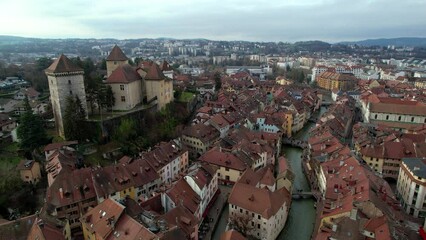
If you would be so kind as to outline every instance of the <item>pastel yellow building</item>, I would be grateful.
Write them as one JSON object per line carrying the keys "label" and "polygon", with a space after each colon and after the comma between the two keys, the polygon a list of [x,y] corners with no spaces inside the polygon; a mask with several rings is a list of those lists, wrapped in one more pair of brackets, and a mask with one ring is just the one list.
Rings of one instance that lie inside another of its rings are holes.
{"label": "pastel yellow building", "polygon": [[345,74],[327,71],[320,74],[317,78],[318,86],[324,89],[331,90],[332,90],[336,89],[345,91],[353,89],[354,87],[357,83],[357,78],[351,74]]}
{"label": "pastel yellow building", "polygon": [[147,101],[149,102],[156,98],[157,106],[159,110],[163,109],[167,104],[173,101],[173,84],[172,80],[166,77],[162,72],[159,67],[156,63],[152,63],[151,67],[149,68],[145,77],[145,86]]}
{"label": "pastel yellow building", "polygon": [[33,160],[21,160],[17,167],[17,170],[20,171],[21,180],[28,183],[33,184],[34,184],[38,183],[41,178],[40,165],[39,163]]}
{"label": "pastel yellow building", "polygon": [[107,70],[107,77],[109,77],[115,69],[116,69],[120,66],[126,64],[128,64],[128,59],[122,51],[116,44],[111,51],[109,55],[106,60]]}
{"label": "pastel yellow building", "polygon": [[128,64],[123,64],[125,65],[118,66],[107,79],[106,83],[111,87],[114,94],[115,102],[114,106],[111,108],[114,110],[128,110],[132,109],[140,103],[142,102],[142,78],[139,74],[133,67]]}

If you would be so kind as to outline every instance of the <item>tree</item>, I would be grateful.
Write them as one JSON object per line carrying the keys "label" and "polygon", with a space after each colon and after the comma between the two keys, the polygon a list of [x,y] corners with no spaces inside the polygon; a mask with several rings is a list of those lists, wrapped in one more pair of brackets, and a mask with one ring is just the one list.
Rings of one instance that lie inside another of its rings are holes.
{"label": "tree", "polygon": [[136,125],[135,121],[129,118],[125,118],[120,121],[120,125],[119,126],[116,130],[114,135],[114,139],[120,143],[123,153],[128,154],[130,154],[138,152],[138,150],[132,149],[135,147],[135,143],[132,140],[136,139],[137,135],[135,130],[136,126]]}
{"label": "tree", "polygon": [[27,95],[24,100],[25,111],[22,115],[20,119],[20,123],[17,130],[17,135],[20,140],[20,146],[23,150],[27,152],[31,152],[35,149],[47,143],[47,135],[44,127],[43,122],[40,116],[34,114],[31,107]]}
{"label": "tree", "polygon": [[245,236],[247,237],[251,235],[251,230],[252,232],[253,228],[250,223],[252,221],[252,217],[250,217],[246,215],[240,215],[236,214],[238,215],[230,215],[229,222],[229,228],[234,229],[241,233]]}
{"label": "tree", "polygon": [[65,136],[67,140],[74,140],[83,141],[88,138],[88,133],[85,122],[86,112],[83,106],[81,101],[78,97],[68,96],[66,100],[66,105],[64,117],[64,130]]}
{"label": "tree", "polygon": [[216,92],[217,91],[221,89],[221,85],[222,85],[220,72],[216,72],[214,75],[215,85]]}
{"label": "tree", "polygon": [[107,108],[108,109],[112,111],[112,108],[115,104],[115,98],[113,90],[112,92],[112,87],[108,85],[106,89],[105,96],[105,102],[104,104]]}
{"label": "tree", "polygon": [[286,72],[292,71],[291,70],[290,65],[286,64]]}
{"label": "tree", "polygon": [[136,57],[134,60],[134,64],[137,66],[139,66],[139,63],[143,61],[143,58],[141,57]]}
{"label": "tree", "polygon": [[85,78],[85,87],[87,102],[88,100],[91,111],[91,114],[93,114],[94,109],[94,105],[97,101],[98,97],[99,88],[103,85],[101,77],[97,76],[95,77]]}

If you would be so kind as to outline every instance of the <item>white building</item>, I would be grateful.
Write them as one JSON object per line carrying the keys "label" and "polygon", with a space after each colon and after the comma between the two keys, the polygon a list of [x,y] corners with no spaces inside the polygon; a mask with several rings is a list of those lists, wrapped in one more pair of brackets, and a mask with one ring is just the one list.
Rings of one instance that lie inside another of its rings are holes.
{"label": "white building", "polygon": [[426,217],[426,208],[425,204],[426,190],[426,159],[416,158],[405,158],[407,159],[402,159],[402,161],[397,182],[397,193],[400,198],[401,202],[406,213],[414,216],[415,217]]}
{"label": "white building", "polygon": [[218,184],[217,167],[207,164],[202,164],[199,166],[197,168],[189,172],[184,178],[188,184],[201,199],[200,206],[200,211],[203,215],[206,211],[208,206],[216,193],[218,189]]}
{"label": "white building", "polygon": [[234,186],[228,200],[229,204],[229,224],[231,228],[240,228],[241,223],[246,230],[245,234],[260,239],[275,240],[284,227],[286,222],[291,202],[291,195],[288,190],[284,187],[276,190],[276,180],[273,175],[273,170],[269,167],[265,167],[255,172],[248,169]]}

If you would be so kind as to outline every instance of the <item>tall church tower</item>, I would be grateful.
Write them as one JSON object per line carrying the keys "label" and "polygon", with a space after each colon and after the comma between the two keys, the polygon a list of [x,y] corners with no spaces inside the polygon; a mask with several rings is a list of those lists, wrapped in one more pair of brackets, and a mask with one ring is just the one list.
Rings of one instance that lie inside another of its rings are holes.
{"label": "tall church tower", "polygon": [[69,60],[63,53],[59,58],[54,61],[45,71],[48,79],[50,95],[56,128],[58,133],[61,137],[65,137],[64,132],[63,119],[66,106],[66,100],[68,96],[76,96],[80,99],[84,109],[86,110],[86,116],[87,114],[87,106],[84,82],[84,73],[83,69],[79,67]]}
{"label": "tall church tower", "polygon": [[106,59],[107,73],[107,77],[109,77],[115,69],[116,69],[120,66],[126,64],[128,64],[128,59],[121,49],[116,45],[115,45],[111,51],[109,55]]}

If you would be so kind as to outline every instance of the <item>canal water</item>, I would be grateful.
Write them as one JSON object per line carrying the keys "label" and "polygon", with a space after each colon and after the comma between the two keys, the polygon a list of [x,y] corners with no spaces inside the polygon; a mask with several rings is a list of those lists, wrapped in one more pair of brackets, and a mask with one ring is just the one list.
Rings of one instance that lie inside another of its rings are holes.
{"label": "canal water", "polygon": [[[285,227],[278,237],[277,239],[282,240],[286,239],[293,240],[309,240],[311,237],[315,223],[316,213],[314,206],[315,201],[312,199],[302,199],[298,200],[293,200],[287,222]],[[295,177],[293,189],[301,189],[308,192],[310,191],[310,186],[303,172],[301,161],[302,150],[300,148],[296,148],[285,145],[283,148],[283,152],[291,168],[295,175]],[[220,235],[225,231],[229,212],[228,206],[227,204],[223,211],[212,239],[220,239]],[[307,140],[310,129],[314,127],[315,123],[308,122],[303,129],[293,136],[296,139]],[[322,114],[327,110],[323,106],[317,114],[317,116]]]}

